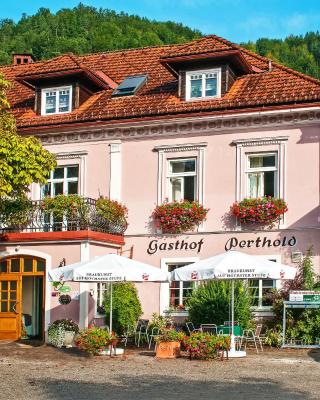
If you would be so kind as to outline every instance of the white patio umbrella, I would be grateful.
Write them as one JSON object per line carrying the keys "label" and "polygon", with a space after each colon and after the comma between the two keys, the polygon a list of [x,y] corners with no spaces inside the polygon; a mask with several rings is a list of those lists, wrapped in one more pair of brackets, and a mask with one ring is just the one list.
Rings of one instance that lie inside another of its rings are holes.
{"label": "white patio umbrella", "polygon": [[106,255],[97,257],[89,261],[80,262],[49,271],[49,280],[53,282],[65,282],[69,281],[82,282],[110,282],[110,333],[112,330],[112,282],[169,282],[169,274],[156,267],[125,257],[114,254],[108,254]]}
{"label": "white patio umbrella", "polygon": [[225,280],[231,280],[232,284],[231,295],[231,346],[229,354],[230,357],[243,357],[247,354],[243,351],[235,351],[234,324],[234,279],[294,279],[296,273],[296,269],[290,266],[271,261],[255,256],[232,250],[215,256],[180,268],[175,269],[171,274],[171,280],[176,281],[197,281],[218,279]]}

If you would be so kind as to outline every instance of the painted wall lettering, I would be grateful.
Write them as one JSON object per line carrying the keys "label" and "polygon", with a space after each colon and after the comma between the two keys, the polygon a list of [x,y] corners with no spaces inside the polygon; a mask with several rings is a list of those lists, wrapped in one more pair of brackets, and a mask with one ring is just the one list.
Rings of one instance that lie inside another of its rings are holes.
{"label": "painted wall lettering", "polygon": [[151,255],[156,253],[158,251],[184,250],[196,250],[198,254],[199,253],[204,243],[204,239],[203,238],[198,241],[194,241],[190,242],[183,240],[178,240],[174,242],[163,242],[159,243],[159,240],[155,239],[149,242],[147,253]]}
{"label": "painted wall lettering", "polygon": [[273,240],[266,237],[261,238],[260,236],[253,240],[240,240],[236,237],[232,237],[226,242],[225,246],[225,250],[228,251],[237,248],[249,248],[254,247],[258,248],[275,247],[285,247],[287,246],[292,247],[297,244],[297,240],[295,236],[288,238],[285,236],[281,239],[277,239]]}

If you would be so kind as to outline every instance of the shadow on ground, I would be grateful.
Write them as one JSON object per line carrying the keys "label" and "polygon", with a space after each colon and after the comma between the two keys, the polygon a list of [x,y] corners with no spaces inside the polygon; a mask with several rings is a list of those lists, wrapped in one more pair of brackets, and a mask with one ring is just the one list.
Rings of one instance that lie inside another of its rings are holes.
{"label": "shadow on ground", "polygon": [[69,381],[66,379],[38,379],[30,381],[29,384],[36,387],[46,399],[51,400],[61,399],[76,400],[86,400],[90,399],[95,400],[121,400],[125,399],[136,400],[168,400],[173,399],[194,400],[199,398],[202,400],[210,399],[225,400],[271,399],[284,400],[306,400],[311,399],[306,393],[300,392],[293,392],[284,387],[280,384],[272,381],[251,379],[250,382],[247,377],[242,381],[236,381],[231,378],[224,381],[204,380],[192,380],[187,375],[185,379],[174,377],[166,378],[160,375],[154,376],[144,376],[134,377],[122,375],[113,382],[107,383],[96,383],[81,381]]}
{"label": "shadow on ground", "polygon": [[308,356],[314,360],[315,361],[320,363],[320,349],[316,349],[318,350],[311,350],[308,352]]}

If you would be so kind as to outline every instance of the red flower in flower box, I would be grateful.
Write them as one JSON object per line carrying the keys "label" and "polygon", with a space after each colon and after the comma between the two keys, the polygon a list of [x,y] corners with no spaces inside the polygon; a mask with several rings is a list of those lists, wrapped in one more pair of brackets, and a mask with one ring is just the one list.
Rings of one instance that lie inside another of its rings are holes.
{"label": "red flower in flower box", "polygon": [[272,227],[276,221],[278,221],[288,210],[287,204],[283,199],[275,198],[268,196],[269,197],[257,198],[246,198],[239,202],[234,203],[231,207],[230,212],[239,220],[241,224],[258,224]]}

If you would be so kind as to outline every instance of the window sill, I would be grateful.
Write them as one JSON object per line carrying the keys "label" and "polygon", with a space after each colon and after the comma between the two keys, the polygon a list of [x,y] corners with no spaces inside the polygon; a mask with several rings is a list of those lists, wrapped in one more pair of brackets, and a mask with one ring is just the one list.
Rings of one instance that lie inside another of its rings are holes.
{"label": "window sill", "polygon": [[210,100],[221,99],[221,95],[217,95],[215,96],[200,97],[194,98],[187,98],[184,100],[188,102],[199,101],[205,101]]}

